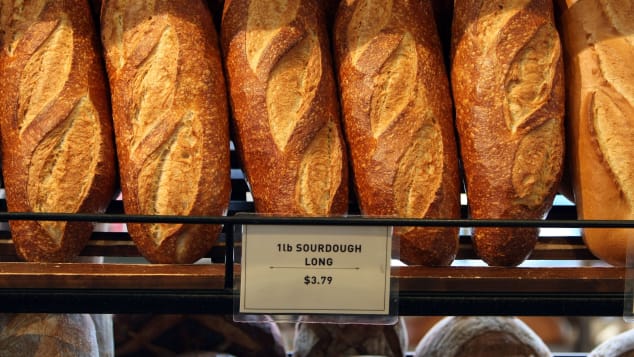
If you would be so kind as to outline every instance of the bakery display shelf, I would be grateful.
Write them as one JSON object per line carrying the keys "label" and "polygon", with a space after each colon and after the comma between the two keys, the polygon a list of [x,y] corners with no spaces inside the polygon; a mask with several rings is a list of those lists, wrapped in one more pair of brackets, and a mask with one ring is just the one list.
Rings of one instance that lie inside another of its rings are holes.
{"label": "bakery display shelf", "polygon": [[[235,292],[227,283],[224,264],[162,265],[132,264],[68,263],[63,264],[45,263],[1,263],[0,268],[0,305],[4,311],[23,312],[36,310],[45,312],[141,313],[146,312],[185,313],[232,313]],[[392,278],[397,280],[399,315],[545,315],[578,316],[619,316],[623,313],[624,282],[628,272],[626,268],[606,267],[547,268],[436,267],[393,267]],[[233,271],[236,275],[240,267],[233,267]]]}
{"label": "bakery display shelf", "polygon": [[[5,262],[0,264],[0,305],[4,311],[83,312],[213,313],[218,314],[232,313],[236,293],[233,286],[239,272],[240,236],[234,234],[242,224],[273,224],[288,225],[311,224],[348,225],[450,225],[462,228],[457,259],[453,266],[434,268],[394,265],[392,277],[398,282],[398,306],[400,315],[475,315],[492,314],[613,316],[622,314],[627,269],[597,265],[602,265],[587,249],[576,230],[585,226],[610,227],[634,227],[634,223],[625,221],[578,221],[574,205],[567,203],[555,205],[545,221],[483,220],[431,220],[360,217],[352,196],[349,217],[328,217],[310,218],[257,216],[249,196],[248,186],[240,170],[232,170],[232,200],[226,217],[141,216],[124,214],[121,199],[114,199],[104,214],[8,213],[5,200],[0,199],[0,231],[0,256]],[[18,261],[6,222],[13,219],[73,220],[100,222],[81,255],[86,258],[103,257],[104,262],[52,263],[31,263]],[[124,223],[142,222],[224,224],[223,231],[208,257],[198,264],[172,265],[156,265],[147,263],[140,255],[125,229]],[[514,268],[495,268],[482,266],[470,243],[469,227],[490,226],[530,226],[572,230],[571,234],[544,232],[525,266]],[[467,205],[463,201],[461,217],[467,217]],[[481,266],[465,266],[476,262]]]}
{"label": "bakery display shelf", "polygon": [[225,267],[219,264],[164,265],[130,264],[66,263],[60,264],[48,263],[1,263],[0,268],[0,300],[5,312],[33,312],[64,313],[68,312],[169,313],[203,313],[224,314],[232,312],[233,300],[233,290],[225,288]]}
{"label": "bakery display shelf", "polygon": [[623,310],[625,279],[631,272],[624,268],[608,267],[558,267],[554,268],[532,267],[499,268],[493,267],[460,267],[438,268],[404,267],[394,274],[399,280],[400,302],[399,307],[404,315],[544,315],[571,316],[618,316],[623,314]]}
{"label": "bakery display shelf", "polygon": [[[54,312],[134,313],[141,312],[232,314],[236,293],[232,287],[240,269],[231,252],[240,250],[240,239],[233,233],[241,224],[320,225],[450,225],[464,228],[493,225],[506,226],[527,226],[575,229],[585,227],[634,227],[633,221],[582,221],[569,218],[569,207],[555,207],[546,221],[524,220],[433,220],[351,217],[321,217],[313,218],[256,216],[250,213],[240,214],[236,207],[248,207],[249,203],[237,202],[227,217],[196,217],[124,215],[115,209],[99,215],[29,214],[0,212],[0,221],[15,219],[77,220],[114,224],[141,222],[224,224],[223,234],[207,260],[194,264],[172,265],[150,264],[143,262],[126,232],[96,231],[82,255],[105,257],[105,263],[32,263],[15,261],[0,263],[0,305],[4,311],[21,312],[31,311]],[[392,275],[398,285],[398,313],[402,315],[518,315],[617,316],[623,314],[625,282],[631,272],[625,268],[605,266],[591,255],[578,235],[562,236],[542,236],[530,258],[521,267],[505,268],[469,264],[478,261],[467,234],[462,234],[458,258],[452,267],[393,266]],[[17,260],[7,228],[0,230],[0,254],[7,260]],[[141,261],[133,263],[116,262],[120,258],[133,258]]]}

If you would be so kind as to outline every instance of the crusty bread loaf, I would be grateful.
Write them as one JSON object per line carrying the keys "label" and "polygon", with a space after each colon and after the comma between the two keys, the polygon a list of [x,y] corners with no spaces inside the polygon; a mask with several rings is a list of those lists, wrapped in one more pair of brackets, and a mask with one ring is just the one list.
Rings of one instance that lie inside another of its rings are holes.
{"label": "crusty bread loaf", "polygon": [[539,337],[525,323],[514,317],[472,316],[461,316],[459,317],[447,317],[434,325],[418,344],[415,351],[414,357],[473,357],[504,356],[527,357],[551,357],[550,350]]}
{"label": "crusty bread loaf", "polygon": [[[554,24],[552,0],[465,1],[457,0],[455,4],[452,45],[452,83],[457,116],[456,120],[466,180],[468,203],[471,217],[477,219],[542,219],[550,209],[563,171],[564,141],[563,115],[565,98],[563,68],[559,36]],[[536,242],[538,230],[532,227],[484,227],[474,229],[473,238],[477,254],[490,265],[518,265],[530,254]]]}
{"label": "crusty bread loaf", "polygon": [[70,357],[100,357],[95,330],[91,317],[85,314],[0,314],[0,356],[43,357],[49,356]]}
{"label": "crusty bread loaf", "polygon": [[408,343],[406,329],[401,318],[395,325],[354,324],[320,323],[297,323],[293,346],[293,357],[299,357],[361,356],[378,356],[401,357],[406,355]]}
{"label": "crusty bread loaf", "polygon": [[[341,2],[334,30],[335,55],[339,79],[346,139],[350,150],[356,191],[362,213],[373,216],[393,216],[413,218],[460,218],[458,158],[454,134],[451,97],[439,39],[430,2],[394,0],[357,0]],[[395,227],[394,235],[400,242],[400,259],[409,264],[450,265],[456,255],[458,244],[458,227]]]}
{"label": "crusty bread loaf", "polygon": [[[114,121],[124,207],[127,214],[198,216],[206,215],[217,216],[225,214],[230,200],[230,176],[228,119],[226,91],[216,34],[210,13],[203,0],[189,1],[170,1],[164,0],[145,2],[118,0],[105,0],[103,4],[101,17],[102,33],[107,68],[111,86]],[[214,244],[221,226],[216,225],[158,224],[127,224],[130,234],[140,251],[149,261],[159,263],[190,263],[204,256]]]}
{"label": "crusty bread loaf", "polygon": [[[562,25],[567,65],[569,118],[568,133],[569,162],[573,189],[579,219],[634,220],[634,116],[634,70],[631,61],[634,56],[634,5],[631,1],[598,0],[562,1]],[[613,265],[625,265],[628,242],[634,235],[634,229],[590,229],[586,228],[583,233],[587,247],[599,258]]]}
{"label": "crusty bread loaf", "polygon": [[[52,1],[0,1],[1,52],[0,57],[0,122],[2,134],[3,168],[8,210],[20,212],[103,212],[112,198],[115,187],[115,165],[112,128],[106,90],[106,79],[97,47],[98,41],[88,2],[84,0]],[[88,222],[12,221],[9,226],[17,251],[22,258],[32,261],[68,261],[79,254],[92,232],[94,225]]]}
{"label": "crusty bread loaf", "polygon": [[229,85],[237,145],[254,199],[256,211],[263,214],[306,216],[323,216],[344,214],[348,209],[348,184],[346,152],[340,127],[340,114],[322,3],[316,0],[260,1],[230,0],[225,2],[222,26],[222,43]]}

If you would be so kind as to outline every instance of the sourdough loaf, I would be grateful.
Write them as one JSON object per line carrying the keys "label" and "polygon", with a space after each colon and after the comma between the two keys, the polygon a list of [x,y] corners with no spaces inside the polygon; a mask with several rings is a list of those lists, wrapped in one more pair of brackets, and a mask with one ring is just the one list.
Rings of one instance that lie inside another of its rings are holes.
{"label": "sourdough loaf", "polygon": [[[101,17],[102,37],[112,94],[112,102],[124,208],[127,214],[198,216],[218,216],[226,213],[230,197],[230,174],[228,120],[226,92],[216,34],[210,13],[203,0],[187,1],[171,1],[163,0],[147,2],[120,0],[105,0],[103,4]],[[130,234],[140,251],[149,261],[159,263],[190,263],[204,256],[213,245],[221,228],[219,225],[173,224],[127,224]]]}
{"label": "sourdough loaf", "polygon": [[[564,150],[564,131],[563,120],[565,99],[563,68],[559,36],[554,24],[552,0],[465,1],[457,0],[455,4],[452,45],[452,82],[456,111],[456,121],[465,175],[470,217],[477,219],[542,219],[549,210],[562,175]],[[490,265],[518,265],[529,255],[537,240],[538,229],[530,227],[484,227],[474,229],[473,238],[477,254]]]}
{"label": "sourdough loaf", "polygon": [[49,356],[70,357],[100,357],[94,325],[89,315],[83,314],[0,314],[0,356],[43,357]]}
{"label": "sourdough loaf", "polygon": [[[98,39],[87,1],[42,1],[0,1],[0,28],[1,32],[0,75],[2,82],[0,89],[0,123],[2,135],[3,171],[8,209],[17,212],[103,212],[112,198],[115,186],[115,163],[111,121],[106,90],[106,80],[97,45]],[[69,261],[79,254],[92,232],[94,224],[87,222],[35,221],[13,221],[9,224],[18,255],[29,261]]]}
{"label": "sourdough loaf", "polygon": [[306,216],[340,215],[347,211],[348,193],[348,181],[346,151],[340,127],[340,115],[324,13],[321,2],[316,0],[258,1],[240,0],[225,1],[222,26],[222,44],[228,78],[237,145],[254,199],[256,211],[263,214]]}
{"label": "sourdough loaf", "polygon": [[[439,39],[430,2],[418,2],[399,0],[357,0],[341,2],[336,20],[334,34],[335,55],[339,79],[346,139],[349,147],[357,195],[362,214],[374,216],[394,216],[412,218],[460,218],[458,159],[454,133],[451,97]],[[458,227],[395,227],[394,234],[400,243],[400,259],[408,264],[447,265],[453,261],[458,247]]]}
{"label": "sourdough loaf", "polygon": [[550,350],[533,330],[520,320],[515,317],[473,316],[461,316],[459,317],[446,317],[432,327],[418,344],[415,351],[414,357],[474,357],[497,356],[533,357],[551,357]]}
{"label": "sourdough loaf", "polygon": [[401,357],[406,355],[408,343],[406,329],[403,321],[400,319],[395,325],[349,324],[325,323],[297,323],[293,345],[293,357],[299,357],[359,356],[378,356]]}
{"label": "sourdough loaf", "polygon": [[[550,348],[554,348],[560,351],[573,351],[575,348],[579,333],[577,325],[572,323],[568,318],[559,316],[519,316],[518,319],[522,322],[538,336],[540,340]],[[423,337],[444,317],[441,316],[408,316],[404,318],[406,325],[410,343],[410,350],[414,350]]]}
{"label": "sourdough loaf", "polygon": [[[568,143],[572,184],[579,219],[624,220],[634,220],[634,116],[634,70],[630,61],[634,58],[634,4],[628,1],[572,0],[562,0],[562,19],[567,68],[569,120],[568,125]],[[597,257],[611,264],[626,265],[628,243],[634,236],[634,229],[593,229],[585,228],[583,234],[586,244]]]}

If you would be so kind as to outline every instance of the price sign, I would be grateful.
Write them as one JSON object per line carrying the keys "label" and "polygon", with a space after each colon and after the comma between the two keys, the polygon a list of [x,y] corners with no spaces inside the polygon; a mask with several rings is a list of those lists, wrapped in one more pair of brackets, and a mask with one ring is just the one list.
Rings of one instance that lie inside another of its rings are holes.
{"label": "price sign", "polygon": [[242,228],[242,256],[240,290],[240,313],[295,314],[321,313],[326,314],[389,315],[391,244],[391,227],[323,226],[301,226],[247,225]]}
{"label": "price sign", "polygon": [[304,284],[309,285],[330,285],[332,282],[333,277],[331,276],[314,276],[306,275],[304,278]]}

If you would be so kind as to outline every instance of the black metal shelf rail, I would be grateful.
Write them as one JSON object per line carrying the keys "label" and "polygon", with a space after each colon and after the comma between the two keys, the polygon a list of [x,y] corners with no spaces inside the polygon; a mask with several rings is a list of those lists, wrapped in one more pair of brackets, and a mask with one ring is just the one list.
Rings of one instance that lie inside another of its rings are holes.
{"label": "black metal shelf rail", "polygon": [[327,217],[302,217],[272,216],[253,214],[222,216],[189,216],[155,215],[112,214],[54,213],[7,212],[0,212],[0,221],[21,220],[60,221],[84,221],[104,223],[144,223],[189,224],[259,224],[282,225],[338,225],[361,226],[438,226],[465,227],[526,227],[549,228],[634,228],[634,220],[561,220],[557,219],[539,220],[499,219],[428,219],[384,217],[343,216]]}

